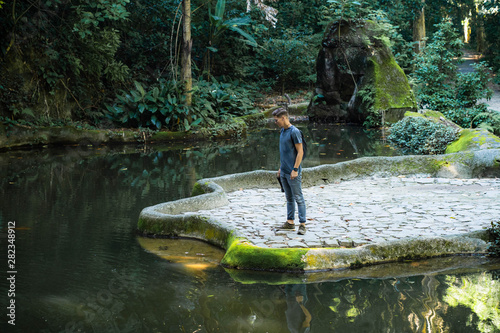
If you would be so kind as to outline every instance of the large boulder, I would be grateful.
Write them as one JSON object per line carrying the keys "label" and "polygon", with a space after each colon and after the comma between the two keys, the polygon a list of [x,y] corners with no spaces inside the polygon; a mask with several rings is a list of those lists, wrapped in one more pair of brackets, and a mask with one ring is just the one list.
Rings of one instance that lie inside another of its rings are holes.
{"label": "large boulder", "polygon": [[396,62],[389,46],[389,41],[377,23],[363,20],[349,21],[344,20],[339,22],[334,22],[327,28],[317,60],[317,80],[315,93],[308,107],[308,115],[312,121],[328,121],[362,123],[368,120],[373,124],[387,122],[394,122],[402,118],[405,111],[416,111],[416,101],[405,74]]}

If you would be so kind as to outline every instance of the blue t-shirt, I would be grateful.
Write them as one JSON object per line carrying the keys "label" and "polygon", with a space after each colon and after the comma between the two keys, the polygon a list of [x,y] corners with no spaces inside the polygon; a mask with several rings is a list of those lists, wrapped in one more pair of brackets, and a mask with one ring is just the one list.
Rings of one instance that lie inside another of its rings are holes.
{"label": "blue t-shirt", "polygon": [[[291,125],[288,129],[281,128],[279,148],[280,150],[280,160],[281,164],[280,168],[282,173],[287,174],[291,174],[296,160],[297,151],[294,144],[302,143],[302,138],[300,132],[295,126]],[[298,172],[301,173],[301,166],[299,166]]]}

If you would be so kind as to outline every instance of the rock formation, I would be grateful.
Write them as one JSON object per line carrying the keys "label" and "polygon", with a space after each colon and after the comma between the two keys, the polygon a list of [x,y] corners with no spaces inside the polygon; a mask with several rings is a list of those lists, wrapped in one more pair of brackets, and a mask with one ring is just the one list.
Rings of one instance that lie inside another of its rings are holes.
{"label": "rock formation", "polygon": [[387,122],[398,120],[402,118],[405,111],[416,111],[416,102],[406,76],[395,60],[390,49],[388,39],[379,25],[373,21],[355,20],[334,22],[327,28],[317,60],[317,80],[315,93],[308,107],[308,115],[312,121],[326,121],[362,123],[368,120],[373,124]]}

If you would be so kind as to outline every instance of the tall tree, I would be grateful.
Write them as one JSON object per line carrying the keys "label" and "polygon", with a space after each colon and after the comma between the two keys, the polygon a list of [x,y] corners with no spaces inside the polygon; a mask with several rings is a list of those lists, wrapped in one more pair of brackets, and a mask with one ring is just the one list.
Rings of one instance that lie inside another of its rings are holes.
{"label": "tall tree", "polygon": [[191,59],[192,40],[191,37],[191,0],[183,0],[183,21],[182,26],[183,26],[181,63],[181,79],[184,85],[185,102],[189,107],[192,103],[192,82]]}
{"label": "tall tree", "polygon": [[413,26],[413,40],[415,44],[414,50],[416,54],[420,53],[424,46],[426,34],[425,25],[425,0],[422,0],[421,5],[421,10],[417,14],[414,21]]}

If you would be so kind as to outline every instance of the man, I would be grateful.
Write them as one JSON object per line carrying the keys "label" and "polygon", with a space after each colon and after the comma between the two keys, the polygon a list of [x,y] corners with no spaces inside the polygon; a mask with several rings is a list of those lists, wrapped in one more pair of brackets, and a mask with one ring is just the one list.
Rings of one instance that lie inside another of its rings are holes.
{"label": "man", "polygon": [[280,179],[285,193],[287,204],[287,221],[278,228],[293,230],[295,229],[294,221],[295,215],[295,202],[297,203],[298,209],[299,224],[298,235],[304,235],[306,231],[305,222],[306,224],[306,207],[301,187],[302,172],[301,164],[304,153],[301,133],[297,128],[290,123],[288,112],[283,108],[278,108],[272,114],[276,124],[281,128],[279,145],[280,155],[280,168],[277,175]]}

